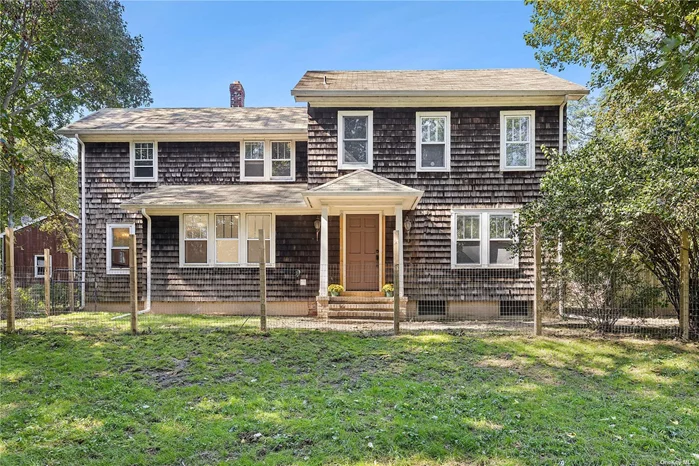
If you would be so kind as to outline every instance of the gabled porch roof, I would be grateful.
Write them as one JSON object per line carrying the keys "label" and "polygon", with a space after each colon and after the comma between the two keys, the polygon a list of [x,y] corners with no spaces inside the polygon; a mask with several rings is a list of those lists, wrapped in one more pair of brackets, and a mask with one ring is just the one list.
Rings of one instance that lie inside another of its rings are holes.
{"label": "gabled porch roof", "polygon": [[304,192],[303,197],[309,207],[318,208],[324,204],[331,204],[335,205],[340,203],[369,204],[401,205],[404,210],[413,210],[423,195],[423,191],[409,187],[385,178],[365,169],[360,169],[312,189]]}

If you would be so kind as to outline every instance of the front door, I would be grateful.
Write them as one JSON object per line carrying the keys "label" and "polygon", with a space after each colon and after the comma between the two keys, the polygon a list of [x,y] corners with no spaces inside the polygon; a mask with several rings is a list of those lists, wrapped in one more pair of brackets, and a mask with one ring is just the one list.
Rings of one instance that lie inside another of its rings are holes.
{"label": "front door", "polygon": [[346,215],[347,228],[346,233],[346,290],[351,291],[377,291],[379,287],[379,215],[375,214],[363,215]]}

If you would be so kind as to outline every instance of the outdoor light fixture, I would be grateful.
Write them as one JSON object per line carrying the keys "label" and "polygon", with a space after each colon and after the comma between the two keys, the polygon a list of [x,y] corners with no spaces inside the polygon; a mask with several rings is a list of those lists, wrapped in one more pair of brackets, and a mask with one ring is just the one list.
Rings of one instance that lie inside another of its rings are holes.
{"label": "outdoor light fixture", "polygon": [[314,227],[316,231],[316,239],[318,242],[319,238],[319,235],[321,227],[321,222],[320,217],[317,217],[314,221]]}
{"label": "outdoor light fixture", "polygon": [[412,221],[411,223],[410,219],[406,218],[403,225],[406,232],[410,233],[412,226]]}

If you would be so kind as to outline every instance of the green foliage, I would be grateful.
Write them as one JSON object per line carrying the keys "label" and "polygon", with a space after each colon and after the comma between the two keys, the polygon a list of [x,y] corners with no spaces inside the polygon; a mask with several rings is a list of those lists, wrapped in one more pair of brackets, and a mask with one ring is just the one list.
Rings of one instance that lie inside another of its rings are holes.
{"label": "green foliage", "polygon": [[[278,330],[263,336],[249,328],[237,333],[210,331],[168,331],[136,336],[127,335],[128,319],[119,321],[124,333],[74,334],[69,317],[64,321],[68,334],[2,335],[3,361],[0,371],[0,446],[5,464],[203,465],[208,464],[322,465],[553,464],[692,464],[699,449],[699,397],[695,396],[699,355],[688,345],[652,342],[533,338],[512,335],[471,338],[462,335],[430,334],[369,338],[352,333]],[[151,326],[179,328],[182,316],[150,315]]]}
{"label": "green foliage", "polygon": [[393,293],[394,291],[394,285],[390,283],[388,283],[383,285],[382,290],[385,293]]}
{"label": "green foliage", "polygon": [[344,288],[342,285],[338,284],[330,284],[328,287],[328,292],[333,293],[339,293],[337,294],[344,292]]}

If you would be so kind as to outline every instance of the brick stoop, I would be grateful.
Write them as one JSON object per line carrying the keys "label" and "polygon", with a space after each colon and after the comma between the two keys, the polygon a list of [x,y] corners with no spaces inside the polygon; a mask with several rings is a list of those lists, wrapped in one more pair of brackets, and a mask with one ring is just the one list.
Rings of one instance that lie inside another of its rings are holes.
{"label": "brick stoop", "polygon": [[[318,317],[328,320],[339,320],[343,319],[364,320],[393,320],[393,298],[373,294],[371,295],[349,295],[345,294],[338,297],[318,298]],[[401,319],[405,319],[406,315],[407,298],[401,298],[400,309]]]}

